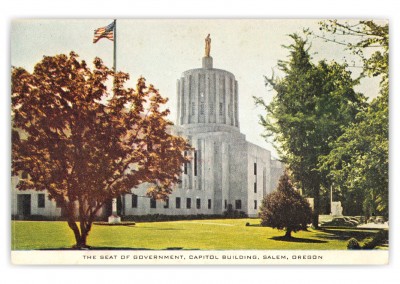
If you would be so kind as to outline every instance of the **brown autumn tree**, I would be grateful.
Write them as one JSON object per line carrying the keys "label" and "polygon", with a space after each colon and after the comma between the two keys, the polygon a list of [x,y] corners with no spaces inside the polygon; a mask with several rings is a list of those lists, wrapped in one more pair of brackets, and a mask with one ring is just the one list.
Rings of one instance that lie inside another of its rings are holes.
{"label": "brown autumn tree", "polygon": [[[38,191],[48,190],[49,198],[56,201],[66,212],[69,226],[74,232],[77,248],[87,247],[87,238],[96,214],[110,199],[129,192],[140,184],[146,182],[154,184],[147,194],[158,199],[165,199],[179,180],[181,165],[189,159],[182,154],[190,149],[189,144],[182,138],[170,134],[167,129],[173,124],[165,118],[170,110],[161,110],[162,105],[167,102],[152,85],[147,86],[144,78],[139,78],[135,89],[123,87],[129,79],[129,74],[119,72],[114,74],[113,70],[107,68],[99,58],[94,59],[94,70],[89,69],[85,61],[78,61],[78,55],[72,52],[68,55],[46,56],[35,67],[32,74],[21,68],[12,68],[12,105],[13,123],[12,146],[12,174],[17,175],[21,170],[29,174],[29,178],[21,179],[17,187],[20,190],[34,189]],[[114,80],[113,91],[110,95],[106,84],[110,78]]]}
{"label": "brown autumn tree", "polygon": [[312,219],[312,210],[307,200],[304,199],[297,190],[295,190],[290,180],[287,172],[285,172],[280,179],[277,189],[273,192],[267,195],[262,201],[259,214],[262,226],[267,226],[281,230],[286,230],[285,238],[291,238],[291,233],[307,229],[307,225],[311,223]]}

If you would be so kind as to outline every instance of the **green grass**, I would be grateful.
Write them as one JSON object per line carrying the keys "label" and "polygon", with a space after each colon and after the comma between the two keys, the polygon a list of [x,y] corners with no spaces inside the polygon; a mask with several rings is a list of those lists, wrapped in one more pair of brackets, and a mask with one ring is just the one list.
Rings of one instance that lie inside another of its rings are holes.
{"label": "green grass", "polygon": [[[95,249],[152,249],[161,250],[165,249],[206,250],[330,250],[339,250],[346,249],[348,240],[353,236],[360,241],[373,235],[377,230],[337,229],[311,230],[293,233],[294,240],[287,240],[282,237],[285,232],[270,228],[258,226],[260,220],[254,219],[223,219],[219,220],[201,220],[143,223],[138,223],[134,226],[109,226],[93,225],[87,243]],[[13,250],[58,249],[64,249],[71,248],[75,243],[73,234],[66,222],[26,221],[12,221],[12,242],[11,246]],[[250,222],[250,226],[245,226],[246,222]]]}

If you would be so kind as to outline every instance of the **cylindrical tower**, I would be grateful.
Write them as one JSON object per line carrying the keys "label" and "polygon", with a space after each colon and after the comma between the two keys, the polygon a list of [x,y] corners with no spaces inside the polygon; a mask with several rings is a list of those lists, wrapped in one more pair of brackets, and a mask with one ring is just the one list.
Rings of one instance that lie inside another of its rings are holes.
{"label": "cylindrical tower", "polygon": [[196,125],[212,124],[219,125],[228,125],[239,130],[238,111],[238,84],[233,74],[227,71],[213,68],[213,60],[211,56],[207,56],[202,58],[202,68],[193,69],[183,72],[182,76],[177,82],[177,105],[178,112],[177,121],[177,125],[184,126],[188,126],[192,127]]}

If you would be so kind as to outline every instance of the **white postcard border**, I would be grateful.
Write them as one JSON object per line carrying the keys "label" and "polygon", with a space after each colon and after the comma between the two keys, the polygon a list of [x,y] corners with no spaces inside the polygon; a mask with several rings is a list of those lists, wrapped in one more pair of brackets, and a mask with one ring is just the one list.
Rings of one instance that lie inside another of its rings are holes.
{"label": "white postcard border", "polygon": [[95,251],[88,250],[82,251],[64,251],[11,251],[11,259],[13,264],[18,265],[48,265],[52,264],[65,265],[384,265],[389,264],[389,251],[385,250],[340,250],[336,251],[306,250],[288,251],[290,250],[250,250],[242,251],[238,250],[230,251],[171,251],[165,250],[161,251],[155,250],[144,251],[124,250],[103,251],[99,250]]}

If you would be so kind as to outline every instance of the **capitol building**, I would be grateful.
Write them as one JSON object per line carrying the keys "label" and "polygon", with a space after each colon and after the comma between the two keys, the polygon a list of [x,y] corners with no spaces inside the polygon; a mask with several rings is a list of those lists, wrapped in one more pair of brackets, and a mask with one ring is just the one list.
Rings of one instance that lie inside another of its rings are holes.
{"label": "capitol building", "polygon": [[[202,214],[222,215],[227,209],[241,211],[251,217],[257,216],[259,207],[264,196],[275,189],[284,170],[284,165],[280,162],[272,159],[270,151],[247,141],[245,135],[240,132],[239,112],[240,104],[239,86],[234,74],[228,71],[214,68],[209,45],[206,38],[206,51],[201,63],[202,67],[184,71],[177,81],[177,122],[171,131],[175,134],[187,138],[193,148],[191,162],[182,166],[182,172],[181,183],[177,185],[167,201],[153,200],[145,195],[150,184],[143,184],[136,188],[132,189],[132,193],[120,196],[117,201],[117,211],[123,221],[124,216],[154,214],[177,215],[193,215]],[[40,215],[50,217],[58,217],[62,214],[61,209],[52,201],[48,200],[47,193],[33,191],[19,191],[14,189],[19,177],[12,177],[12,214],[23,218],[35,215]],[[109,208],[104,208],[101,213],[104,217],[111,213]]]}

